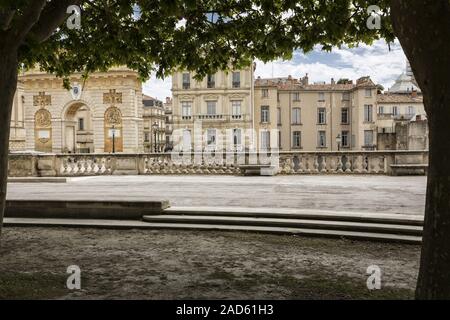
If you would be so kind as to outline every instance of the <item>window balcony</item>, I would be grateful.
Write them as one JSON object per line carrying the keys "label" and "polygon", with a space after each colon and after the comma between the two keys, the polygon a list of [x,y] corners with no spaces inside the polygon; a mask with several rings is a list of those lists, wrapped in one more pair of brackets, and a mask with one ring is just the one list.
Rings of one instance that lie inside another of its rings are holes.
{"label": "window balcony", "polygon": [[196,116],[196,118],[200,120],[216,120],[220,121],[221,120],[225,120],[226,118],[226,116],[221,114],[201,114]]}

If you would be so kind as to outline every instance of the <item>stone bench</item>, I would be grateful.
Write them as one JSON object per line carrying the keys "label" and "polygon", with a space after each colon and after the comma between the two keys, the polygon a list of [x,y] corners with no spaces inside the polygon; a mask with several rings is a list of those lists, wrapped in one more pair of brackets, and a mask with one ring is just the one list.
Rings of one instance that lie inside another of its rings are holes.
{"label": "stone bench", "polygon": [[393,164],[391,165],[390,165],[392,173],[392,175],[396,176],[415,175],[427,175],[428,169],[428,164]]}
{"label": "stone bench", "polygon": [[267,165],[256,164],[258,165],[241,165],[238,167],[242,174],[247,176],[251,175],[272,176],[276,175],[278,172],[277,168],[274,166],[269,164]]}

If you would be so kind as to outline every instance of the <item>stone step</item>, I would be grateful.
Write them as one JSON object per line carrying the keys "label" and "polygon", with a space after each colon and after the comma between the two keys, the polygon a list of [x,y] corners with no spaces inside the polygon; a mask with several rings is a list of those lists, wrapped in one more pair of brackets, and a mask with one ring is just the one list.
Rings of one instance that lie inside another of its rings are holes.
{"label": "stone step", "polygon": [[273,208],[257,208],[235,207],[171,207],[164,210],[165,214],[173,215],[198,216],[215,216],[238,217],[273,218],[300,219],[313,220],[340,221],[391,224],[417,226],[423,226],[423,216],[419,215],[363,212],[333,211],[310,209]]}
{"label": "stone step", "polygon": [[255,226],[223,225],[190,224],[182,223],[150,223],[142,221],[132,220],[117,220],[95,219],[54,219],[32,218],[4,218],[4,227],[60,227],[83,228],[123,229],[139,229],[152,230],[159,229],[215,231],[271,233],[271,234],[309,236],[333,238],[344,238],[358,240],[380,241],[387,242],[399,242],[413,244],[421,244],[421,237],[416,236],[360,232],[312,229],[273,227]]}
{"label": "stone step", "polygon": [[422,240],[421,236],[404,235],[380,233],[335,230],[313,229],[278,227],[258,226],[227,225],[211,224],[174,223],[155,223],[148,223],[148,228],[159,229],[194,230],[223,231],[239,231],[276,234],[284,235],[289,234],[293,235],[335,238],[343,238],[357,240],[379,241],[386,242],[398,242],[412,244],[420,244]]}
{"label": "stone step", "polygon": [[221,225],[260,226],[290,228],[295,228],[316,229],[367,232],[421,236],[422,234],[422,227],[418,226],[371,223],[360,222],[315,220],[307,219],[268,218],[241,217],[237,216],[230,217],[230,216],[176,215],[171,215],[166,214],[162,215],[144,216],[143,220],[151,223],[198,224]]}

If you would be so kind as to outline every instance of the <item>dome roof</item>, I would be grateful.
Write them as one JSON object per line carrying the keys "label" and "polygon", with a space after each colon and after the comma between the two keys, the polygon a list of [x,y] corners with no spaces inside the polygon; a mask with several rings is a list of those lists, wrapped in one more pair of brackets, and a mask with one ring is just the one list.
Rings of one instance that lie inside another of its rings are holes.
{"label": "dome roof", "polygon": [[409,93],[413,91],[421,92],[420,88],[415,84],[413,78],[409,75],[406,73],[402,73],[398,78],[395,82],[395,83],[389,90],[389,92],[394,93]]}

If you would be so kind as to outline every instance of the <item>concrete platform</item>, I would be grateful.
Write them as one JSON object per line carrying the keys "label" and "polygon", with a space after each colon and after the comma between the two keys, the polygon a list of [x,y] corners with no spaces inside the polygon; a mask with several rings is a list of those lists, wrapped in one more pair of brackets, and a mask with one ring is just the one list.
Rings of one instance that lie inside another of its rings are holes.
{"label": "concrete platform", "polygon": [[401,177],[363,175],[359,176],[327,175],[314,175],[262,177],[222,176],[169,176],[155,175],[153,176],[108,176],[71,178],[64,184],[40,183],[13,183],[9,185],[7,197],[10,200],[26,200],[30,199],[41,200],[63,199],[68,200],[116,200],[119,196],[121,200],[134,201],[150,201],[169,200],[172,206],[183,207],[233,207],[317,210],[362,213],[378,213],[415,215],[423,217],[425,205],[426,177],[421,176]]}
{"label": "concrete platform", "polygon": [[168,201],[132,201],[80,200],[7,200],[5,210],[5,217],[12,218],[55,218],[78,219],[127,219],[125,220],[141,219],[143,215],[161,214],[163,210],[169,207]]}
{"label": "concrete platform", "polygon": [[61,177],[9,177],[8,179],[8,183],[66,183],[68,179],[69,178]]}

